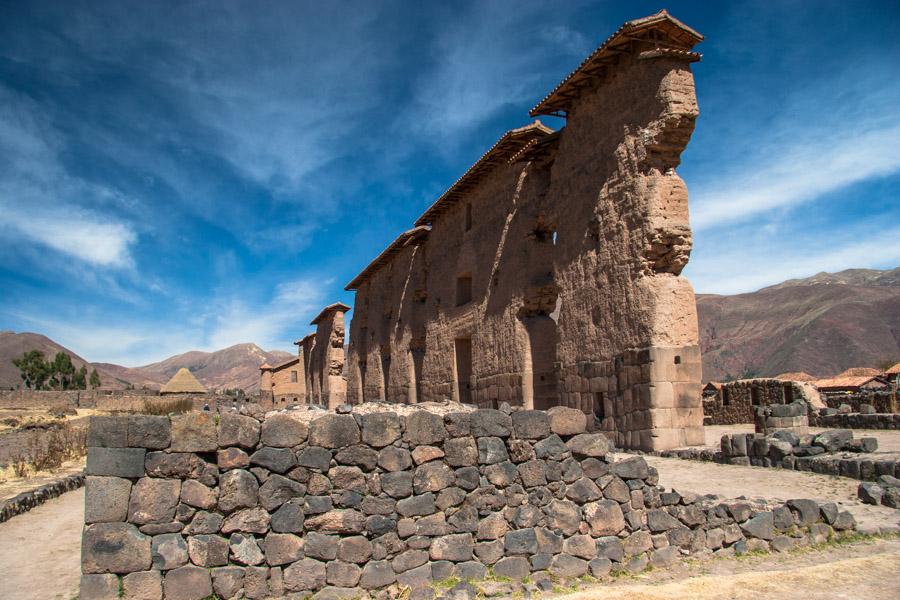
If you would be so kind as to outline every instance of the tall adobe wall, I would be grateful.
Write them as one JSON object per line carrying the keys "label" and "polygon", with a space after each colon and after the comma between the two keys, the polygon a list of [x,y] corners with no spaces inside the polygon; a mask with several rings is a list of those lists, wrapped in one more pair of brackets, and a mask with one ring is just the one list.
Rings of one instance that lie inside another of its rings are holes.
{"label": "tall adobe wall", "polygon": [[688,259],[692,243],[686,187],[674,170],[691,135],[698,112],[690,64],[700,58],[689,49],[703,38],[664,12],[625,24],[531,112],[566,116],[566,126],[557,133],[538,122],[508,132],[415,222],[416,228],[402,234],[346,287],[357,292],[350,335],[347,397],[351,403],[380,399],[409,403],[449,399],[495,408],[503,403],[541,410],[561,404],[593,415],[590,428],[604,431],[621,447],[655,451],[703,442],[697,317],[693,288],[680,274]]}
{"label": "tall adobe wall", "polygon": [[[198,412],[166,417],[94,417],[89,430],[80,600],[127,598],[182,600],[303,597],[322,589],[320,598],[377,597],[429,598],[428,585],[454,577],[477,580],[492,574],[518,581],[606,575],[613,568],[639,572],[649,564],[666,567],[683,554],[730,554],[752,550],[782,549],[825,541],[836,531],[854,528],[853,516],[834,505],[799,499],[783,504],[720,500],[660,489],[657,474],[641,456],[612,461],[604,435],[585,433],[585,414],[559,407],[550,412],[485,410],[439,414],[423,410],[323,415],[306,422],[306,410],[271,414],[263,421],[247,415]],[[412,587],[411,597],[400,586]]]}

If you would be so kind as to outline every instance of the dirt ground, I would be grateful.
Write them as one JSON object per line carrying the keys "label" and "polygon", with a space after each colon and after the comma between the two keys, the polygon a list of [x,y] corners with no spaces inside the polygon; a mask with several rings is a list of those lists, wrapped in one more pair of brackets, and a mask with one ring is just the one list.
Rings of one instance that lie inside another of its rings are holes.
{"label": "dirt ground", "polygon": [[656,600],[662,598],[669,600],[756,600],[761,598],[791,600],[802,596],[805,600],[894,600],[900,596],[900,580],[896,577],[900,566],[900,539],[895,538],[818,550],[714,560],[683,561],[670,569],[652,571],[633,578],[619,579],[611,583],[601,583],[584,591],[560,596],[566,600]]}
{"label": "dirt ground", "polygon": [[5,600],[70,600],[77,596],[80,577],[80,541],[84,511],[84,488],[65,494],[8,521],[0,524],[0,596]]}

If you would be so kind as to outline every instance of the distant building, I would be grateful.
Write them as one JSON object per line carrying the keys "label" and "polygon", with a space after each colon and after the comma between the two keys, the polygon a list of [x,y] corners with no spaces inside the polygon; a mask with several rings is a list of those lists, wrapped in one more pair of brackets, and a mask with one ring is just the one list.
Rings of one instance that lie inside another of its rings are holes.
{"label": "distant building", "polygon": [[281,406],[293,403],[304,403],[306,399],[306,383],[304,375],[304,366],[302,362],[302,355],[298,355],[272,366],[266,364],[260,365],[260,391],[268,393],[275,407]]}
{"label": "distant building", "polygon": [[810,382],[815,381],[816,377],[813,376],[808,373],[801,371],[798,372],[789,372],[780,374],[775,376],[775,380],[776,379],[783,381],[793,381]]}
{"label": "distant building", "polygon": [[203,386],[187,368],[182,367],[176,373],[160,390],[160,394],[204,394],[208,393],[207,388]]}
{"label": "distant building", "polygon": [[855,393],[862,391],[887,389],[888,385],[887,381],[880,376],[866,375],[846,375],[842,374],[835,377],[816,380],[814,384],[819,391],[824,394]]}

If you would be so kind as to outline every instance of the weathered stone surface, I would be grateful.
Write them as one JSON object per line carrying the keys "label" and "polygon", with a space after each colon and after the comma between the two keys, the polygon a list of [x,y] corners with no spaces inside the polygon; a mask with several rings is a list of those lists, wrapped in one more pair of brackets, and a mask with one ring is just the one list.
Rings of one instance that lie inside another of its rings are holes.
{"label": "weathered stone surface", "polygon": [[237,531],[262,534],[268,530],[270,523],[270,514],[260,507],[248,508],[233,513],[226,517],[220,530],[224,533],[231,533]]}
{"label": "weathered stone surface", "polygon": [[663,532],[683,526],[681,522],[663,510],[659,509],[652,509],[647,511],[647,525],[652,533]]}
{"label": "weathered stone surface", "polygon": [[456,469],[455,473],[456,477],[456,486],[467,491],[471,491],[477,488],[480,483],[480,475],[478,469],[475,467],[464,467]]}
{"label": "weathered stone surface", "polygon": [[229,551],[229,541],[221,536],[213,535],[198,535],[187,538],[188,550],[188,554],[192,563],[198,566],[207,567],[214,567],[223,566],[228,563]]}
{"label": "weathered stone surface", "polygon": [[339,543],[337,551],[337,558],[348,563],[363,564],[367,562],[372,556],[372,544],[365,536],[351,536],[342,538]]}
{"label": "weathered stone surface", "polygon": [[472,436],[479,437],[499,437],[504,438],[510,436],[512,432],[512,420],[509,415],[501,411],[493,409],[482,409],[470,414],[470,431]]}
{"label": "weathered stone surface", "polygon": [[304,537],[304,552],[309,557],[325,560],[332,560],[336,558],[340,539],[338,536],[324,534],[317,532],[308,532]]}
{"label": "weathered stone surface", "polygon": [[603,496],[608,499],[614,500],[621,503],[630,502],[631,496],[631,491],[626,483],[618,477],[613,475],[605,477],[608,482],[603,489]]}
{"label": "weathered stone surface", "polygon": [[574,535],[564,540],[563,547],[563,552],[570,555],[578,557],[583,559],[590,560],[597,556],[597,549],[595,540],[589,535]]}
{"label": "weathered stone surface", "polygon": [[545,509],[548,519],[547,525],[551,528],[560,530],[566,535],[571,535],[579,531],[580,526],[582,519],[582,509],[576,504],[568,500],[552,500]]}
{"label": "weathered stone surface", "polygon": [[361,415],[362,432],[361,436],[364,443],[377,448],[388,446],[400,438],[401,430],[400,420],[397,414],[388,412]]}
{"label": "weathered stone surface", "polygon": [[355,587],[359,582],[362,571],[358,565],[339,561],[332,561],[326,564],[326,581],[328,585],[349,588]]}
{"label": "weathered stone surface", "polygon": [[338,464],[345,465],[357,466],[366,471],[370,471],[374,469],[377,463],[379,453],[369,447],[362,445],[355,445],[342,449],[335,454],[335,459]]}
{"label": "weathered stone surface", "polygon": [[443,417],[425,410],[420,410],[412,413],[406,417],[405,424],[405,431],[403,435],[403,440],[414,446],[423,445],[431,445],[440,444],[448,436]]}
{"label": "weathered stone surface", "polygon": [[444,452],[440,447],[423,445],[415,447],[412,451],[412,457],[415,464],[418,465],[444,457]]}
{"label": "weathered stone surface", "polygon": [[139,448],[118,448],[88,447],[85,475],[106,476],[128,478],[140,477],[144,475],[144,465],[146,450]]}
{"label": "weathered stone surface", "polygon": [[482,437],[477,439],[478,453],[478,462],[481,464],[493,464],[509,460],[505,444],[499,437]]}
{"label": "weathered stone surface", "polygon": [[550,434],[550,418],[546,412],[534,410],[524,410],[515,412],[511,416],[512,424],[514,433],[517,438],[526,439],[541,439]]}
{"label": "weathered stone surface", "polygon": [[259,487],[257,480],[250,472],[240,469],[235,469],[227,472],[221,476],[219,483],[219,497],[218,501],[219,509],[226,513],[228,513],[240,508],[256,507],[258,501]]}
{"label": "weathered stone surface", "polygon": [[539,460],[532,460],[519,464],[517,468],[521,479],[522,485],[527,488],[539,486],[543,486],[547,484],[546,469],[546,462]]}
{"label": "weathered stone surface", "polygon": [[647,551],[653,548],[653,542],[650,533],[643,531],[634,531],[623,541],[623,545],[626,556],[634,556]]}
{"label": "weathered stone surface", "polygon": [[[172,477],[202,479],[208,467],[207,463],[196,454],[188,453],[148,452],[146,456],[146,474],[152,477]],[[143,449],[133,449],[133,451],[144,453]],[[130,477],[137,477],[141,475],[124,475]]]}
{"label": "weathered stone surface", "polygon": [[579,458],[592,457],[596,458],[606,456],[610,449],[610,444],[608,439],[605,435],[598,433],[589,434],[583,433],[574,436],[565,443],[566,447],[571,451],[573,455]]}
{"label": "weathered stone surface", "polygon": [[189,559],[188,546],[183,536],[178,533],[171,533],[167,534],[157,535],[152,538],[151,548],[152,554],[152,565],[154,569],[165,570],[170,570],[187,564]]}
{"label": "weathered stone surface", "polygon": [[167,523],[173,520],[181,489],[181,481],[173,479],[145,478],[138,479],[132,488],[130,498],[128,513],[128,521],[136,524],[159,523]]}
{"label": "weathered stone surface", "polygon": [[571,500],[579,504],[583,504],[587,502],[600,499],[602,495],[600,490],[594,482],[589,479],[582,477],[566,488],[566,497]]}
{"label": "weathered stone surface", "polygon": [[83,574],[80,581],[79,596],[79,600],[119,600],[119,581],[117,576],[110,574]]}
{"label": "weathered stone surface", "polygon": [[184,566],[165,573],[163,588],[166,600],[204,600],[213,594],[211,577],[208,570],[200,567],[192,566]]}
{"label": "weathered stone surface", "polygon": [[255,600],[265,598],[269,595],[268,577],[270,569],[265,566],[249,566],[244,569],[244,592],[247,597]]}
{"label": "weathered stone surface", "polygon": [[165,416],[141,415],[130,415],[127,419],[127,446],[135,448],[141,448],[158,450],[168,448],[171,441],[171,427],[169,418]]}
{"label": "weathered stone surface", "polygon": [[261,426],[261,444],[265,446],[289,448],[299,445],[307,440],[309,428],[306,423],[295,418],[288,412],[268,416]]}
{"label": "weathered stone surface", "polygon": [[322,514],[306,518],[305,525],[306,529],[330,533],[338,533],[347,534],[360,533],[366,530],[366,517],[361,513],[355,510],[349,509],[339,509],[330,511]]}
{"label": "weathered stone surface", "polygon": [[604,536],[596,539],[597,555],[601,558],[606,558],[615,562],[621,562],[625,556],[625,551],[622,542],[618,537],[612,536]]}
{"label": "weathered stone surface", "polygon": [[538,542],[536,533],[534,528],[527,528],[510,531],[504,535],[504,547],[506,555],[531,555],[538,552]]}
{"label": "weathered stone surface", "polygon": [[849,441],[853,439],[853,432],[849,429],[837,429],[823,432],[819,434],[813,439],[813,445],[821,447],[827,452],[835,452],[839,450]]}
{"label": "weathered stone surface", "polygon": [[234,533],[229,540],[229,545],[231,560],[243,565],[254,566],[262,564],[265,558],[263,553],[259,546],[255,537],[251,535],[245,535],[241,533]]}
{"label": "weathered stone surface", "polygon": [[218,448],[218,438],[215,417],[211,412],[201,411],[197,412],[189,412],[175,415],[171,417],[171,440],[170,451],[175,452],[215,452]]}
{"label": "weathered stone surface", "polygon": [[[156,571],[144,571],[142,572],[136,572],[125,575],[122,579],[122,590],[126,599],[131,600],[161,600],[163,591],[162,588],[162,576],[160,572]],[[88,598],[82,596],[83,600],[88,600]]]}
{"label": "weathered stone surface", "polygon": [[280,475],[271,475],[259,489],[258,496],[260,505],[268,511],[272,512],[276,510],[287,501],[304,495],[306,491],[306,487],[302,484]]}
{"label": "weathered stone surface", "polygon": [[225,470],[239,468],[247,468],[250,464],[248,454],[239,448],[232,447],[230,448],[220,449],[217,454],[217,464],[220,469]]}
{"label": "weathered stone surface", "polygon": [[588,573],[588,563],[586,560],[566,554],[559,554],[553,558],[550,568],[550,572],[561,577],[579,577]]}
{"label": "weathered stone surface", "polygon": [[624,516],[618,503],[611,500],[603,500],[596,502],[592,502],[585,504],[583,508],[584,520],[588,523],[592,535],[597,536],[606,536],[618,534],[625,526]]}
{"label": "weathered stone surface", "polygon": [[85,523],[112,522],[126,521],[128,512],[129,500],[132,484],[128,479],[113,477],[87,476],[85,480]]}
{"label": "weathered stone surface", "polygon": [[194,480],[187,479],[182,483],[180,501],[190,506],[206,510],[213,509],[217,503],[217,491]]}
{"label": "weathered stone surface", "polygon": [[402,471],[412,466],[412,460],[410,452],[405,449],[390,446],[383,449],[379,452],[377,464],[383,469],[389,472],[393,472]]}
{"label": "weathered stone surface", "polygon": [[442,462],[431,462],[419,466],[415,471],[413,479],[413,489],[416,494],[421,494],[427,492],[437,492],[454,484],[455,478],[455,473],[451,468]]}
{"label": "weathered stone surface", "polygon": [[744,523],[740,525],[741,529],[747,536],[764,540],[770,540],[774,538],[774,519],[772,511],[765,511],[759,513]]}
{"label": "weathered stone surface", "polygon": [[254,448],[259,441],[261,427],[259,421],[253,418],[246,416],[225,412],[220,414],[220,419],[218,435],[218,442],[221,447],[236,446],[244,448]]}
{"label": "weathered stone surface", "polygon": [[138,531],[136,526],[126,523],[96,523],[85,527],[81,540],[81,565],[83,573],[131,573],[135,571],[145,571],[150,568],[150,538]]}
{"label": "weathered stone surface", "polygon": [[397,512],[404,517],[419,516],[424,516],[432,514],[437,510],[435,503],[435,496],[431,491],[423,494],[402,499],[397,502]]}
{"label": "weathered stone surface", "polygon": [[537,459],[564,460],[569,454],[569,449],[563,442],[559,436],[555,434],[551,434],[550,436],[538,442],[534,445],[534,451]]}
{"label": "weathered stone surface", "polygon": [[820,513],[818,502],[808,499],[791,499],[785,503],[794,514],[797,525],[801,527],[806,527],[818,521]]}
{"label": "weathered stone surface", "polygon": [[396,581],[396,576],[389,561],[384,560],[370,561],[364,567],[361,574],[359,582],[359,586],[366,589],[372,589],[384,587]]}
{"label": "weathered stone surface", "polygon": [[225,599],[234,598],[243,587],[244,569],[236,566],[228,566],[226,567],[219,567],[211,569],[211,573],[213,589],[216,596]]}
{"label": "weathered stone surface", "polygon": [[458,533],[449,535],[434,539],[431,545],[430,552],[430,556],[431,560],[445,560],[456,562],[471,560],[473,555],[474,547],[474,542],[470,533]]}
{"label": "weathered stone surface", "polygon": [[305,500],[301,498],[294,498],[286,502],[275,512],[271,515],[271,530],[278,533],[298,533],[303,532],[305,521]]}
{"label": "weathered stone surface", "polygon": [[531,574],[531,566],[526,558],[519,556],[513,557],[505,557],[497,561],[493,566],[493,570],[496,575],[503,577],[507,577],[513,580],[520,581]]}
{"label": "weathered stone surface", "polygon": [[562,436],[576,435],[585,432],[587,422],[585,413],[577,409],[560,406],[555,406],[550,408],[547,412],[550,419],[550,426],[552,433]]}
{"label": "weathered stone surface", "polygon": [[224,517],[217,513],[212,513],[204,511],[198,511],[192,518],[189,524],[184,529],[184,533],[189,535],[200,534],[209,534],[218,532],[224,522]]}
{"label": "weathered stone surface", "polygon": [[412,494],[413,490],[413,474],[407,471],[397,471],[399,472],[386,473],[382,475],[380,479],[382,488],[384,492],[394,498],[403,498]]}
{"label": "weathered stone surface", "polygon": [[618,461],[612,465],[612,472],[623,479],[646,479],[649,475],[649,468],[644,457],[637,456]]}
{"label": "weathered stone surface", "polygon": [[882,498],[884,495],[884,489],[876,483],[870,482],[861,482],[858,487],[857,494],[859,498],[863,503],[877,505],[881,503]]}
{"label": "weathered stone surface", "polygon": [[267,469],[276,473],[285,473],[297,465],[294,453],[290,449],[284,448],[262,447],[250,456],[250,463]]}
{"label": "weathered stone surface", "polygon": [[312,421],[309,426],[309,445],[332,449],[341,448],[359,443],[361,439],[360,429],[355,419],[352,415],[327,414]]}
{"label": "weathered stone surface", "polygon": [[262,545],[266,561],[270,566],[276,566],[291,563],[296,561],[303,557],[303,540],[299,537],[295,535],[286,533],[270,533],[266,536]]}

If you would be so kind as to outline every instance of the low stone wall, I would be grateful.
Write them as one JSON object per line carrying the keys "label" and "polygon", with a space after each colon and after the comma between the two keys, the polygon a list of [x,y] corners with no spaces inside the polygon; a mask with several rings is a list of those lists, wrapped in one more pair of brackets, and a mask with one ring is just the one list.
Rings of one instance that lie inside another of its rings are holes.
{"label": "low stone wall", "polygon": [[732,501],[667,491],[657,486],[658,474],[640,455],[612,461],[606,436],[587,432],[584,412],[559,406],[548,412],[484,410],[440,414],[420,409],[408,413],[326,414],[306,423],[298,411],[272,414],[263,420],[240,414],[191,413],[170,417],[133,416],[92,418],[89,436],[80,600],[131,598],[184,600],[279,597],[317,592],[319,598],[360,597],[386,587],[377,597],[398,597],[408,586],[411,598],[431,598],[430,583],[454,577],[477,580],[490,574],[516,580],[548,581],[590,574],[601,578],[615,568],[639,572],[649,565],[665,566],[683,555],[775,550],[826,540],[836,531],[854,528],[853,516],[834,505],[796,499],[779,505]]}
{"label": "low stone wall", "polygon": [[776,432],[772,435],[758,434],[733,434],[722,436],[719,451],[702,448],[691,448],[660,452],[660,456],[747,466],[779,468],[872,481],[883,475],[900,477],[900,460],[895,456],[876,457],[872,454],[877,448],[877,438],[854,439],[850,430],[833,430],[816,436],[800,436],[788,431]]}
{"label": "low stone wall", "polygon": [[888,391],[877,391],[871,390],[848,394],[822,394],[822,398],[827,407],[837,409],[844,405],[850,406],[850,412],[856,413],[860,412],[860,406],[866,404],[875,408],[875,412],[880,413],[891,413],[892,392]]}
{"label": "low stone wall", "polygon": [[26,512],[42,504],[51,499],[59,496],[66,492],[80,488],[84,483],[84,474],[74,474],[41,486],[33,490],[21,493],[14,497],[0,502],[0,523],[13,517]]}
{"label": "low stone wall", "polygon": [[829,415],[811,414],[809,420],[812,426],[832,428],[863,429],[881,429],[892,430],[900,429],[900,414],[881,413],[869,414],[852,413],[844,414],[830,414]]}
{"label": "low stone wall", "polygon": [[145,402],[171,402],[187,399],[191,401],[195,410],[201,410],[207,404],[214,412],[219,404],[229,407],[233,405],[239,406],[247,401],[239,401],[229,396],[210,394],[172,394],[160,395],[158,391],[144,390],[104,391],[92,390],[70,391],[22,390],[2,390],[0,394],[0,408],[9,409],[58,410],[85,408],[114,412],[141,412],[144,408]]}

